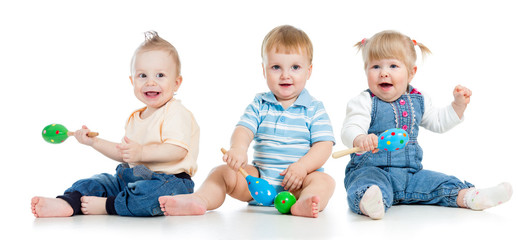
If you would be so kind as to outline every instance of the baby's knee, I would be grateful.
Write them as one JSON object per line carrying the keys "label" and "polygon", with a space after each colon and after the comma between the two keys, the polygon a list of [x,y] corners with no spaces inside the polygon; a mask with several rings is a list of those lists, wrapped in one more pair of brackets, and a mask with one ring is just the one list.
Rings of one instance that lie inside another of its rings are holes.
{"label": "baby's knee", "polygon": [[217,182],[221,184],[224,184],[227,189],[227,192],[230,191],[235,188],[235,186],[238,180],[238,175],[239,173],[235,171],[226,165],[221,165],[212,169],[209,174],[208,179],[210,178],[213,181]]}
{"label": "baby's knee", "polygon": [[209,176],[218,176],[227,177],[233,175],[235,175],[236,172],[226,165],[220,165],[216,167],[215,167],[209,172]]}
{"label": "baby's knee", "polygon": [[334,179],[329,175],[325,173],[316,171],[314,172],[309,174],[304,180],[304,181],[303,185],[306,186],[315,182],[317,182],[317,184],[325,185],[326,186],[330,189],[334,189],[336,184]]}
{"label": "baby's knee", "polygon": [[329,175],[325,173],[322,173],[322,177],[321,175],[322,181],[324,181],[327,186],[329,186],[329,187],[334,189],[334,188],[336,184],[335,180]]}

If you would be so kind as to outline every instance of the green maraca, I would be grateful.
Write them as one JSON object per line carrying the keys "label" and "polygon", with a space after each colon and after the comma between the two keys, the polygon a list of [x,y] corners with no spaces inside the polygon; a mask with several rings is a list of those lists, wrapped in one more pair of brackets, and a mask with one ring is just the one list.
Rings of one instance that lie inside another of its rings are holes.
{"label": "green maraca", "polygon": [[287,191],[284,191],[277,194],[274,200],[274,205],[277,210],[281,213],[286,214],[286,213],[290,213],[291,208],[296,202],[296,198],[291,192]]}
{"label": "green maraca", "polygon": [[[44,140],[50,143],[54,144],[58,144],[64,142],[69,136],[73,136],[75,132],[72,132],[68,131],[66,127],[60,124],[51,124],[47,126],[42,130],[42,136]],[[90,132],[86,135],[89,137],[94,137],[100,135],[96,132]]]}

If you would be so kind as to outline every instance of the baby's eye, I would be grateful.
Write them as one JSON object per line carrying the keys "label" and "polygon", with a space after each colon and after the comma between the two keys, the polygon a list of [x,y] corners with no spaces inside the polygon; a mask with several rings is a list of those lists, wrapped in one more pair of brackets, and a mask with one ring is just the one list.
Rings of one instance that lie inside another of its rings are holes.
{"label": "baby's eye", "polygon": [[159,73],[155,76],[158,78],[161,78],[165,76],[163,73]]}
{"label": "baby's eye", "polygon": [[395,64],[391,64],[390,67],[391,68],[397,68],[399,67]]}
{"label": "baby's eye", "polygon": [[374,69],[378,69],[381,67],[378,65],[374,65],[370,68]]}
{"label": "baby's eye", "polygon": [[291,69],[295,70],[299,70],[301,67],[299,65],[295,65],[291,67],[293,68]]}
{"label": "baby's eye", "polygon": [[280,68],[280,66],[279,65],[276,65],[272,66],[272,69],[275,70],[279,70]]}
{"label": "baby's eye", "polygon": [[141,73],[137,76],[140,78],[146,78],[147,77],[146,74],[142,73]]}

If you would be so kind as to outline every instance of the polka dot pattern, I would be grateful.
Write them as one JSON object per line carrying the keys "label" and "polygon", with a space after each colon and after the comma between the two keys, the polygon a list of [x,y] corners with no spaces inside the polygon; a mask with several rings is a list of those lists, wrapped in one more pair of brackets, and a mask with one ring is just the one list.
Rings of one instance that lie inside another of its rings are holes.
{"label": "polka dot pattern", "polygon": [[378,140],[378,148],[382,150],[389,151],[394,151],[399,150],[405,147],[408,142],[409,138],[408,139],[408,134],[405,130],[398,128],[394,128],[388,130],[381,134]]}

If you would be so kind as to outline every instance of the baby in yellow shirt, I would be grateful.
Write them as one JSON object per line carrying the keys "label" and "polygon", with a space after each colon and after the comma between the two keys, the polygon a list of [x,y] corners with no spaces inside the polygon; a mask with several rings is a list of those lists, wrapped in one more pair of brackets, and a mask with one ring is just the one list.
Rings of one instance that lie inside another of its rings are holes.
{"label": "baby in yellow shirt", "polygon": [[199,138],[199,128],[191,112],[184,107],[174,96],[182,82],[179,57],[175,47],[152,31],[145,34],[146,39],[136,50],[131,63],[131,73],[130,80],[134,87],[134,95],[147,106],[133,112],[126,123],[126,133],[121,143],[111,142],[97,137],[91,138],[86,135],[91,131],[85,126],[75,132],[75,137],[80,143],[90,146],[113,160],[120,162],[114,175],[104,173],[78,181],[57,198],[33,197],[31,203],[31,210],[36,217],[62,217],[80,214],[115,214],[123,216],[150,216],[163,215],[158,200],[158,196],[193,193],[194,184],[190,177],[196,173]]}

